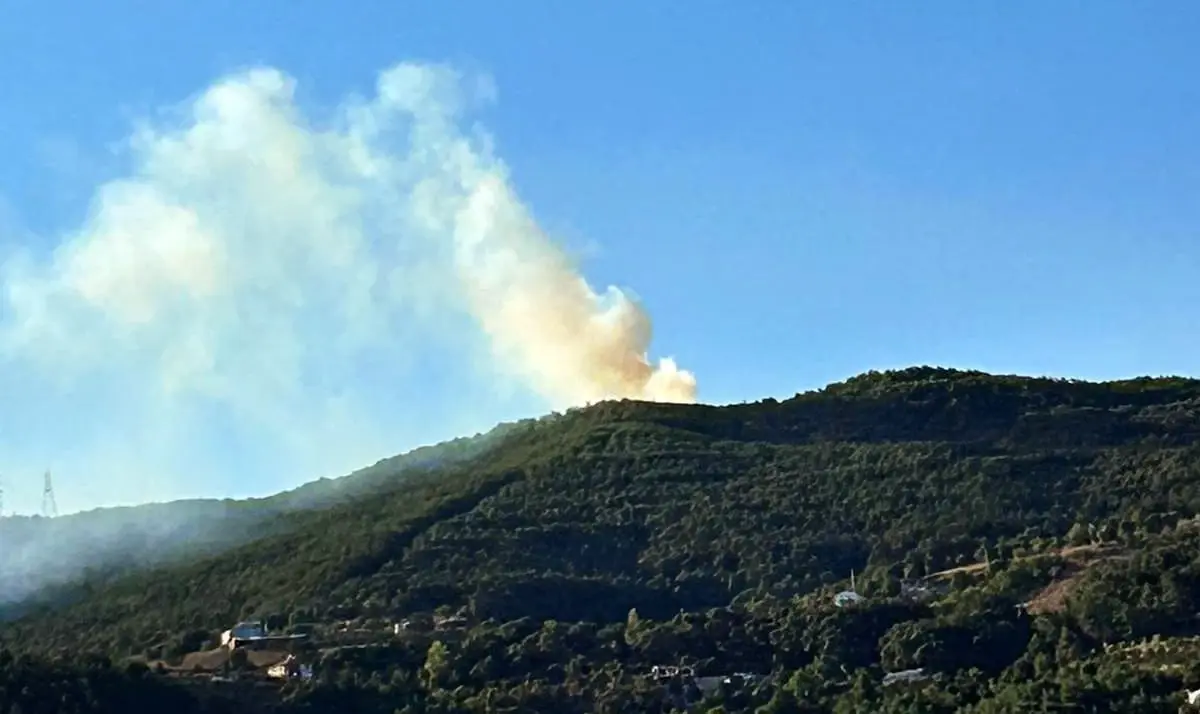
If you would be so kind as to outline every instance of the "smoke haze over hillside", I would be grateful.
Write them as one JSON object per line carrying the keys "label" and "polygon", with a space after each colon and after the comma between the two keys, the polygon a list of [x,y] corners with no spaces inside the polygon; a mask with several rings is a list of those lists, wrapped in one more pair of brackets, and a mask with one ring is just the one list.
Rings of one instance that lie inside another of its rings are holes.
{"label": "smoke haze over hillside", "polygon": [[487,78],[465,77],[444,66],[401,64],[380,74],[372,97],[348,97],[328,118],[302,108],[295,81],[277,69],[257,68],[222,79],[185,104],[138,124],[126,146],[132,167],[128,175],[96,187],[86,220],[44,253],[18,246],[4,264],[0,347],[9,401],[29,400],[29,411],[4,416],[3,472],[38,474],[47,460],[87,482],[86,494],[59,500],[77,506],[179,497],[183,483],[200,493],[215,449],[247,450],[241,472],[298,470],[292,482],[345,471],[405,447],[406,426],[388,419],[386,404],[405,401],[404,391],[387,378],[419,367],[422,353],[436,346],[469,352],[479,384],[516,384],[551,409],[620,397],[693,402],[696,380],[670,360],[650,361],[651,323],[641,305],[616,287],[597,292],[524,207],[487,134],[466,127],[468,113],[495,95]]}

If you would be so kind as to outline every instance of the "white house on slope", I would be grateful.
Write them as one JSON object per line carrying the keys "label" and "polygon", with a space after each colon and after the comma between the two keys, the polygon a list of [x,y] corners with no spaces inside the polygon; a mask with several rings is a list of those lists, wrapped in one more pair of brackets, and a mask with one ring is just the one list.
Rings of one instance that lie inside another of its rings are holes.
{"label": "white house on slope", "polygon": [[266,632],[265,628],[261,622],[254,621],[238,622],[234,627],[229,630],[223,632],[221,636],[221,645],[224,647],[235,648],[237,640],[261,638],[265,636]]}

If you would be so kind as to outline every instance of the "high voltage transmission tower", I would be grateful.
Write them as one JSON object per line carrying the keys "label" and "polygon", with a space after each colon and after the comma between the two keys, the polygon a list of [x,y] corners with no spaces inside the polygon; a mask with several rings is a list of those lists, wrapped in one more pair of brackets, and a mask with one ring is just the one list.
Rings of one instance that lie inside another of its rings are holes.
{"label": "high voltage transmission tower", "polygon": [[53,488],[50,470],[46,470],[44,477],[44,482],[42,508],[42,516],[50,518],[57,517],[58,513]]}

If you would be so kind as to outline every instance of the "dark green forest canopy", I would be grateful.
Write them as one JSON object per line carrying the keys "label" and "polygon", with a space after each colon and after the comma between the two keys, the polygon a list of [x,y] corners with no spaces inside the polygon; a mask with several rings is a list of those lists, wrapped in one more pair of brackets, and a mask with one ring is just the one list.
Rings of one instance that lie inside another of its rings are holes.
{"label": "dark green forest canopy", "polygon": [[[1095,383],[922,367],[863,375],[788,399],[727,406],[609,402],[518,425],[456,458],[420,462],[420,468],[378,469],[341,497],[278,511],[238,543],[116,577],[94,577],[59,589],[56,607],[42,607],[0,628],[0,642],[13,651],[47,658],[94,651],[116,659],[181,651],[247,616],[277,622],[392,621],[421,612],[461,610],[474,622],[466,641],[444,645],[393,643],[371,657],[330,656],[322,682],[295,697],[361,696],[365,712],[383,695],[380,711],[669,711],[671,697],[637,677],[656,664],[692,663],[704,671],[770,674],[766,684],[717,695],[727,711],[958,711],[1019,711],[1047,700],[1083,702],[1081,711],[1175,711],[1190,669],[1143,671],[1105,654],[1105,648],[1150,637],[1191,638],[1200,597],[1200,552],[1186,526],[1200,511],[1200,380],[1168,378]],[[901,598],[901,583],[979,561],[989,566],[942,580],[950,590],[931,602]],[[1065,604],[1039,614],[1017,606],[1074,572]],[[1085,565],[1064,561],[1062,547],[1102,542],[1121,555]],[[883,672],[914,667],[937,675],[919,684],[883,686]],[[834,608],[832,598],[853,572],[865,602],[851,609]]]}

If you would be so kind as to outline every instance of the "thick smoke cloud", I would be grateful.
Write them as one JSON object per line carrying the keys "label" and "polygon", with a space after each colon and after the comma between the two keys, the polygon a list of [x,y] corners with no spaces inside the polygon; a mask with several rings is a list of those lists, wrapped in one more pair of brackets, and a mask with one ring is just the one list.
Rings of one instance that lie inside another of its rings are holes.
{"label": "thick smoke cloud", "polygon": [[[360,367],[366,362],[400,372],[437,338],[470,351],[495,379],[515,379],[554,409],[619,397],[686,402],[695,400],[696,380],[668,359],[650,362],[651,321],[638,303],[615,287],[598,294],[523,206],[489,137],[476,127],[466,131],[468,111],[491,98],[492,86],[440,66],[401,64],[380,74],[373,97],[348,99],[323,123],[302,112],[293,79],[274,69],[256,69],[225,78],[164,118],[139,125],[126,146],[133,165],[128,175],[98,187],[85,222],[48,254],[16,253],[4,264],[0,353],[10,370],[32,370],[73,399],[108,400],[108,418],[126,430],[123,444],[78,436],[76,469],[92,464],[98,485],[138,470],[139,459],[163,470],[182,461],[171,449],[188,441],[185,425],[223,418],[257,427],[308,468],[302,479],[358,465],[401,448],[394,424],[380,423],[369,402],[391,388],[385,383],[362,389]],[[486,339],[446,338],[460,323]],[[167,488],[138,492],[145,498],[177,496]]]}

